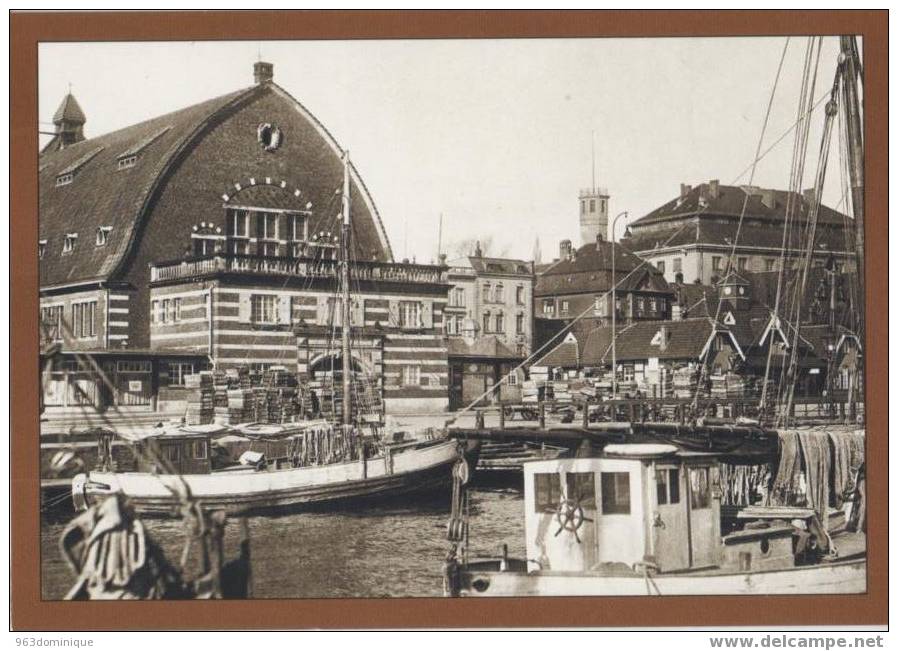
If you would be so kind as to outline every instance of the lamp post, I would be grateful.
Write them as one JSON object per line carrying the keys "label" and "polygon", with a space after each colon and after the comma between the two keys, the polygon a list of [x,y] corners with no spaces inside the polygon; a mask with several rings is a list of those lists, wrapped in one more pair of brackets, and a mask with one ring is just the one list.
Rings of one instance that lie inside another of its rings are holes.
{"label": "lamp post", "polygon": [[617,374],[616,351],[616,313],[617,309],[616,296],[616,290],[615,255],[615,236],[616,224],[619,218],[629,213],[625,211],[615,216],[612,222],[611,235],[611,272],[612,294],[612,396],[612,400],[615,400],[617,396]]}

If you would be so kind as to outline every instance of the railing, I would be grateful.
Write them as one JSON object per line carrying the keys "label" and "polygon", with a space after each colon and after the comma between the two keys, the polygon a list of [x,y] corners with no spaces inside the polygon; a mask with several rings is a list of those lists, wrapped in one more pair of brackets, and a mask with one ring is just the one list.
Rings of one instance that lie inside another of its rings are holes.
{"label": "railing", "polygon": [[[308,278],[336,278],[339,273],[339,261],[327,259],[274,257],[231,254],[216,255],[151,264],[151,282],[179,280],[222,273],[232,273],[289,276]],[[350,273],[353,280],[366,281],[440,284],[446,282],[447,267],[432,265],[360,261],[352,264]]]}

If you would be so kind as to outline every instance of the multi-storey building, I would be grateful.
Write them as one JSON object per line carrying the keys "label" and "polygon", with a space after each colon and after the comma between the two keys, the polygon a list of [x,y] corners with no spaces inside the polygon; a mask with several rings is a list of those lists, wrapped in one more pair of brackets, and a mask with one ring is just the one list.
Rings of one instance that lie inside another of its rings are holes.
{"label": "multi-storey building", "polygon": [[[654,265],[668,281],[713,285],[726,275],[726,266],[731,257],[733,270],[743,273],[779,270],[784,248],[786,264],[794,267],[807,245],[803,240],[814,200],[813,191],[806,191],[803,195],[753,186],[727,186],[712,180],[695,187],[683,184],[679,196],[628,225],[631,235],[620,242],[628,249]],[[839,270],[854,270],[854,242],[853,219],[822,204],[818,213],[813,255],[814,265],[822,267],[832,255]]]}
{"label": "multi-storey building", "polygon": [[[478,246],[473,255],[450,262],[448,277],[451,287],[444,315],[445,331],[450,340],[450,403],[453,408],[467,403],[486,391],[531,353],[533,327],[532,327],[534,275],[532,263],[522,260],[484,257]],[[515,378],[506,382],[490,397],[494,400],[514,400],[521,394]]]}
{"label": "multi-storey building", "polygon": [[[279,365],[309,375],[333,366],[340,332],[336,258],[344,172],[343,151],[325,127],[303,106],[273,81],[273,65],[258,61],[253,86],[95,138],[84,138],[84,113],[70,95],[54,117],[58,133],[40,154],[40,296],[46,339],[58,339],[64,358],[74,362],[77,351],[114,360],[112,396],[94,390],[96,406],[125,403],[131,390],[134,360],[145,375],[140,403],[150,405],[159,389],[177,387],[187,373],[206,363],[218,367]],[[447,289],[444,267],[396,263],[375,205],[357,170],[350,167],[353,317],[353,367],[375,376],[388,411],[446,408],[449,365],[442,321]],[[77,371],[99,387],[99,380],[79,366]]]}

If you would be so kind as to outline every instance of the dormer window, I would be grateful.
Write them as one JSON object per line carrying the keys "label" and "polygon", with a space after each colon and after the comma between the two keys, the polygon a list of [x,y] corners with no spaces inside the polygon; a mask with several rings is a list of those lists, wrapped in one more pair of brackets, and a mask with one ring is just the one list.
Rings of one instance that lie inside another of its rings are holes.
{"label": "dormer window", "polygon": [[67,233],[64,240],[63,250],[63,254],[71,253],[74,249],[77,241],[78,235],[77,233]]}
{"label": "dormer window", "polygon": [[104,149],[104,147],[97,147],[87,153],[65,168],[59,171],[56,177],[56,186],[59,187],[73,183],[74,177],[87,163]]}
{"label": "dormer window", "polygon": [[46,250],[47,240],[39,240],[38,245],[38,254],[39,260],[43,258]]}
{"label": "dormer window", "polygon": [[72,183],[74,177],[74,173],[67,173],[65,174],[61,174],[56,177],[56,187],[67,185]]}
{"label": "dormer window", "polygon": [[108,237],[113,227],[107,226],[102,226],[97,229],[96,236],[96,246],[105,246],[108,241]]}
{"label": "dormer window", "polygon": [[138,158],[136,154],[119,158],[117,162],[117,166],[118,170],[128,169],[135,166]]}

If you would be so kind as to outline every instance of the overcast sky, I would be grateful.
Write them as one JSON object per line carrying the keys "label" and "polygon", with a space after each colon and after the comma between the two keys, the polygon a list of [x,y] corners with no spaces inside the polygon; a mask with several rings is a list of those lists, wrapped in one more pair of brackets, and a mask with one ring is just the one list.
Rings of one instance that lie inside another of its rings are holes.
{"label": "overcast sky", "polygon": [[[252,84],[252,64],[259,56],[273,63],[275,80],[313,112],[351,155],[380,211],[397,257],[428,261],[436,255],[439,214],[443,214],[443,249],[456,240],[492,237],[497,251],[529,259],[539,236],[544,260],[556,254],[560,238],[579,239],[577,191],[591,185],[591,140],[595,132],[597,184],[610,191],[612,215],[627,209],[634,220],[677,195],[681,181],[693,185],[715,178],[729,185],[752,163],[785,38],[466,40],[41,44],[39,54],[40,130],[52,130],[51,117],[69,85],[87,115],[86,133],[89,138]],[[795,121],[806,37],[791,39],[764,142],[770,144]],[[792,144],[791,134],[759,164],[754,184],[782,189],[788,186]],[[825,38],[815,96],[828,92],[835,72],[838,37]],[[823,105],[816,112],[805,185],[812,185]],[[830,165],[825,202],[834,207],[840,203],[838,167]],[[748,172],[737,181],[747,184]]]}

